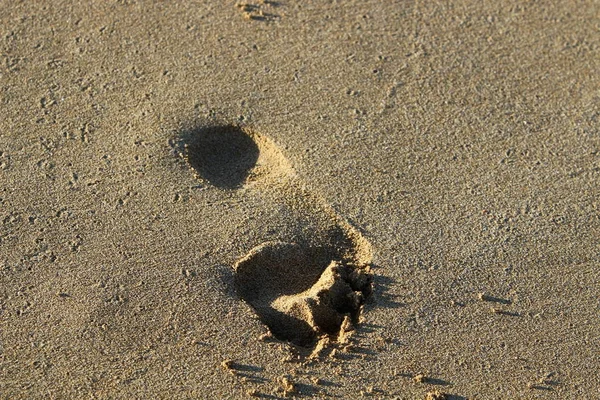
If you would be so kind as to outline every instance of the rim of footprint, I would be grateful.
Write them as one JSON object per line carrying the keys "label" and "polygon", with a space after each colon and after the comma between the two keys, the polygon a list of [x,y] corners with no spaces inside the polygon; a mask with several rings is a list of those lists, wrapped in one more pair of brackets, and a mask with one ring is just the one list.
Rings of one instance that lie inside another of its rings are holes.
{"label": "rim of footprint", "polygon": [[272,141],[248,128],[235,125],[212,125],[191,130],[181,136],[181,155],[200,178],[220,188],[233,190],[243,187],[254,186],[258,191],[275,187],[287,194],[284,198],[296,197],[306,204],[307,209],[318,210],[333,222],[323,244],[269,241],[261,243],[234,264],[236,290],[242,299],[250,305],[276,338],[304,347],[321,347],[327,342],[345,343],[359,319],[366,299],[371,295],[373,278],[371,270],[372,252],[370,243],[326,202],[306,189],[297,177],[290,163]]}

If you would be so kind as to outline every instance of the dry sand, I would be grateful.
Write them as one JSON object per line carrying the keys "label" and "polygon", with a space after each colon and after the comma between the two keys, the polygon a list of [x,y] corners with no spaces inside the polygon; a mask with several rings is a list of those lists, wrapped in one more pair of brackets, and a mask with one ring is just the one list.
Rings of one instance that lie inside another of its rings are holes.
{"label": "dry sand", "polygon": [[148,2],[123,0],[90,2],[2,1],[0,9],[0,397],[4,399],[69,398],[188,398],[307,397],[429,399],[600,399],[600,188],[600,4],[596,1],[257,1],[237,5],[231,1]]}

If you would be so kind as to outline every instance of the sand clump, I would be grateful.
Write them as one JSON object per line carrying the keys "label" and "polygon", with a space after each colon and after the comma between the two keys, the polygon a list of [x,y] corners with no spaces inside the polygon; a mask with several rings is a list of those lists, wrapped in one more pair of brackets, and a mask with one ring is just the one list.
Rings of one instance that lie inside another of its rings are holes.
{"label": "sand clump", "polygon": [[436,391],[428,392],[425,398],[425,400],[446,400],[450,397],[447,394],[439,391],[435,390]]}
{"label": "sand clump", "polygon": [[[299,245],[286,243],[265,243],[252,250],[248,255],[235,264],[236,282],[240,295],[254,308],[276,337],[304,346],[314,346],[320,336],[330,335],[336,339],[351,329],[352,320],[356,320],[366,297],[370,292],[371,277],[369,267],[358,268],[346,265],[339,261],[331,261],[323,268],[323,263],[316,262],[314,257],[319,251],[304,249]],[[326,342],[320,341],[318,345],[322,347]]]}

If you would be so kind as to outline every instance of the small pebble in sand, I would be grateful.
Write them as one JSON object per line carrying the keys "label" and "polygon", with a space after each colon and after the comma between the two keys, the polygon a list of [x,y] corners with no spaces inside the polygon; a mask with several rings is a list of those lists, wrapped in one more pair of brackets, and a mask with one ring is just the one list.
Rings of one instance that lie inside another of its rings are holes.
{"label": "small pebble in sand", "polygon": [[268,332],[259,336],[258,340],[265,342],[274,341],[274,337],[273,336],[270,332]]}
{"label": "small pebble in sand", "polygon": [[222,368],[229,371],[233,369],[234,362],[232,362],[234,361],[229,359],[224,361],[221,364]]}
{"label": "small pebble in sand", "polygon": [[437,391],[429,392],[427,394],[425,400],[446,400],[448,399],[448,395],[444,393],[440,392],[436,390]]}
{"label": "small pebble in sand", "polygon": [[413,377],[413,380],[418,383],[426,383],[427,381],[427,377],[423,374],[418,374]]}
{"label": "small pebble in sand", "polygon": [[281,385],[281,387],[283,390],[285,396],[292,394],[296,392],[296,387],[294,383],[288,378],[286,377],[282,377],[280,381]]}
{"label": "small pebble in sand", "polygon": [[355,345],[349,344],[345,346],[344,345],[343,349],[346,353],[347,352],[351,353],[356,351],[357,349],[357,347]]}
{"label": "small pebble in sand", "polygon": [[248,3],[243,2],[239,2],[234,5],[238,8],[239,8],[244,11],[250,11],[257,7],[256,6]]}
{"label": "small pebble in sand", "polygon": [[258,397],[259,395],[259,394],[258,390],[254,389],[248,389],[246,392],[246,394],[250,397]]}
{"label": "small pebble in sand", "polygon": [[552,377],[556,374],[553,372],[549,372],[539,379],[539,383],[547,385],[548,384],[552,384]]}

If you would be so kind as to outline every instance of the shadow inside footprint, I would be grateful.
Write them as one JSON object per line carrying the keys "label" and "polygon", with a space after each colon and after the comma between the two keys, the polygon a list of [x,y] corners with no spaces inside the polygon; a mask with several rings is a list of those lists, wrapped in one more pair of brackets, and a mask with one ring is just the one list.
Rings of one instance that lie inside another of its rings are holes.
{"label": "shadow inside footprint", "polygon": [[185,157],[190,165],[201,177],[217,187],[233,189],[242,185],[245,181],[250,171],[255,165],[259,155],[259,149],[256,143],[239,127],[232,125],[202,127],[182,134],[185,145]]}
{"label": "shadow inside footprint", "polygon": [[346,319],[355,321],[366,296],[370,293],[371,277],[368,269],[346,265],[337,259],[336,254],[324,248],[306,247],[291,243],[266,242],[253,249],[250,253],[235,264],[237,290],[241,297],[253,307],[275,337],[303,346],[311,346],[321,334],[337,335]]}

